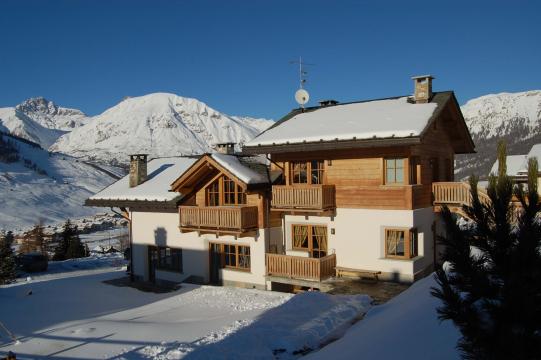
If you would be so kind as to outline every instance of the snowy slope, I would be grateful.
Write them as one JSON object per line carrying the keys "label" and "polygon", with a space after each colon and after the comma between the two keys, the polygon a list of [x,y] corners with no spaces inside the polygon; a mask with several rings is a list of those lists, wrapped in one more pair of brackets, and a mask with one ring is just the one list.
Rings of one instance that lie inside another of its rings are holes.
{"label": "snowy slope", "polygon": [[50,101],[41,97],[27,99],[22,103],[14,107],[0,108],[0,130],[6,132],[16,135],[39,144],[44,148],[51,146],[60,136],[76,127],[80,126],[86,123],[89,118],[80,110],[61,107]]}
{"label": "snowy slope", "polygon": [[45,148],[46,148],[53,144],[59,137],[66,132],[60,130],[47,128],[39,124],[22,112],[17,110],[16,108],[0,108],[0,131],[18,136],[36,143]]}
{"label": "snowy slope", "polygon": [[442,304],[439,300],[430,295],[430,288],[437,285],[432,274],[414,284],[408,289],[387,303],[372,308],[363,319],[349,329],[344,337],[330,344],[314,354],[310,354],[306,359],[321,360],[325,359],[342,360],[353,360],[360,359],[360,354],[364,354],[366,359],[422,359],[457,360],[461,358],[455,347],[461,334],[451,321],[440,322],[437,317],[436,308]]}
{"label": "snowy slope", "polygon": [[172,156],[198,154],[211,151],[214,144],[222,142],[244,143],[272,124],[272,121],[228,116],[213,109],[198,100],[167,93],[155,93],[139,97],[128,98],[98,116],[93,117],[89,123],[61,137],[50,149],[80,157],[114,163],[126,163],[130,153],[148,153],[152,157]]}
{"label": "snowy slope", "polygon": [[[13,230],[19,230],[33,225],[42,219],[46,224],[62,222],[67,218],[88,216],[98,212],[103,212],[103,209],[98,209],[83,207],[84,200],[96,192],[115,181],[113,177],[95,167],[82,162],[70,156],[59,154],[52,154],[38,147],[29,145],[15,139],[10,138],[10,142],[14,142],[19,154],[19,161],[10,163],[0,162],[0,225],[0,229]],[[5,141],[8,136],[1,136]]]}
{"label": "snowy slope", "polygon": [[475,173],[482,177],[487,176],[496,158],[496,150],[497,142],[501,139],[507,141],[508,155],[526,154],[533,144],[541,142],[541,89],[516,93],[503,93],[483,96],[469,101],[461,108],[475,143],[477,154],[457,156],[457,165],[456,178],[461,179]]}

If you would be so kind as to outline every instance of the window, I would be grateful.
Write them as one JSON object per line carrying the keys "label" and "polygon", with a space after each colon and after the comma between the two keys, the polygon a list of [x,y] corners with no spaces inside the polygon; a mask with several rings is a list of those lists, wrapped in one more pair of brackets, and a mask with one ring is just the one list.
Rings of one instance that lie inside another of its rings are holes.
{"label": "window", "polygon": [[446,158],[445,161],[445,170],[446,176],[445,181],[453,181],[454,179],[454,168],[452,160],[448,158]]}
{"label": "window", "polygon": [[323,182],[324,168],[324,162],[322,161],[313,160],[310,162],[311,172],[311,184],[322,184]]}
{"label": "window", "polygon": [[404,184],[404,158],[391,158],[389,159],[385,159],[385,184]]}
{"label": "window", "polygon": [[250,270],[251,265],[250,256],[250,248],[249,246],[230,244],[216,244],[211,244],[213,251],[221,253],[221,267],[242,270]]}
{"label": "window", "polygon": [[219,206],[220,204],[219,181],[216,181],[207,187],[207,202],[208,206]]}
{"label": "window", "polygon": [[292,249],[297,250],[308,251],[311,258],[319,258],[327,255],[327,226],[309,225],[292,225]]}
{"label": "window", "polygon": [[307,163],[303,162],[295,162],[293,163],[292,164],[292,183],[295,184],[306,184],[308,183],[307,170]]}
{"label": "window", "polygon": [[291,162],[291,184],[323,184],[324,176],[324,161],[320,160],[314,160],[306,162]]}
{"label": "window", "polygon": [[439,169],[439,159],[437,158],[431,158],[430,160],[430,164],[432,172],[432,181],[435,182],[439,181],[440,180]]}
{"label": "window", "polygon": [[207,206],[236,205],[246,204],[246,195],[241,186],[236,184],[233,180],[226,176],[223,176],[217,179],[206,188],[207,198]]}
{"label": "window", "polygon": [[417,256],[417,229],[385,229],[385,256],[389,258],[401,258],[408,259]]}
{"label": "window", "polygon": [[169,271],[182,273],[183,270],[182,265],[182,249],[176,249],[165,247],[159,247],[158,250],[157,269]]}
{"label": "window", "polygon": [[411,157],[409,163],[409,175],[410,179],[409,180],[409,184],[420,184],[421,176],[420,171],[421,163],[419,157],[415,156],[416,157]]}

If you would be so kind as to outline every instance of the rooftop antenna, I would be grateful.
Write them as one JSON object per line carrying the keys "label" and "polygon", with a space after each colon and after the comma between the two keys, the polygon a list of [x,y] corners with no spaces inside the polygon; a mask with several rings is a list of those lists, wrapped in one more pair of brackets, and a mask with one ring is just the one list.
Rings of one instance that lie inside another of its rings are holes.
{"label": "rooftop antenna", "polygon": [[303,69],[304,66],[312,66],[316,64],[309,64],[302,61],[302,57],[300,56],[298,61],[290,61],[290,64],[299,64],[299,88],[295,94],[295,99],[302,109],[304,109],[304,105],[308,102],[309,98],[309,93],[304,89],[304,85],[306,82],[306,75],[309,73]]}

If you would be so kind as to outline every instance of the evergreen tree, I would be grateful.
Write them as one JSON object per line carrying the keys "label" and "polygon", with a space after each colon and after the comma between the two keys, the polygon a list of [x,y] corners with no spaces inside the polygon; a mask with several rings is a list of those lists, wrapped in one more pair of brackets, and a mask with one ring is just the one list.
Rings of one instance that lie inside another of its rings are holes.
{"label": "evergreen tree", "polygon": [[16,269],[15,258],[12,246],[14,240],[14,236],[10,230],[7,234],[2,232],[0,235],[0,284],[7,284],[13,281],[16,277]]}
{"label": "evergreen tree", "polygon": [[30,231],[24,234],[22,242],[19,251],[24,254],[35,252],[46,254],[46,248],[45,250],[46,245],[45,236],[43,230],[43,226],[39,223],[33,227]]}
{"label": "evergreen tree", "polygon": [[69,243],[66,253],[66,259],[87,257],[86,256],[86,250],[84,245],[81,241],[78,234],[78,230],[76,226],[74,227],[73,228],[73,235],[70,240]]}
{"label": "evergreen tree", "polygon": [[69,245],[71,240],[74,235],[74,229],[69,219],[64,223],[62,230],[58,239],[58,244],[56,248],[54,253],[53,260],[57,261],[61,260],[65,260]]}
{"label": "evergreen tree", "polygon": [[[449,266],[436,269],[436,277],[439,287],[432,289],[432,294],[442,300],[443,305],[438,309],[439,319],[452,320],[461,332],[462,336],[457,346],[465,359],[541,359],[541,225],[537,217],[541,209],[537,187],[538,165],[536,159],[530,159],[528,165],[528,187],[515,186],[505,172],[505,146],[501,145],[499,149],[499,167],[498,176],[490,176],[487,191],[490,201],[480,201],[475,176],[470,177],[472,205],[463,207],[464,212],[476,225],[465,230],[457,224],[455,215],[445,207],[442,212],[448,236],[439,240],[445,247],[443,258]],[[513,191],[520,206],[513,205]]]}

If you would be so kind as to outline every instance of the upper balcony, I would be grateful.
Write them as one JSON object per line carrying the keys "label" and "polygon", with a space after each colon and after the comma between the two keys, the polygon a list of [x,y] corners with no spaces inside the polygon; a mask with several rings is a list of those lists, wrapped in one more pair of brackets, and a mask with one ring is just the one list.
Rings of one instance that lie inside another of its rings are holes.
{"label": "upper balcony", "polygon": [[335,185],[276,185],[272,187],[272,202],[271,204],[272,210],[281,211],[292,211],[294,210],[312,212],[321,212],[336,209]]}
{"label": "upper balcony", "polygon": [[196,206],[179,206],[180,222],[180,230],[183,232],[193,231],[220,234],[226,234],[238,236],[248,236],[253,235],[258,228],[258,210],[257,206],[248,206],[243,205],[239,206],[206,206],[202,207]]}

